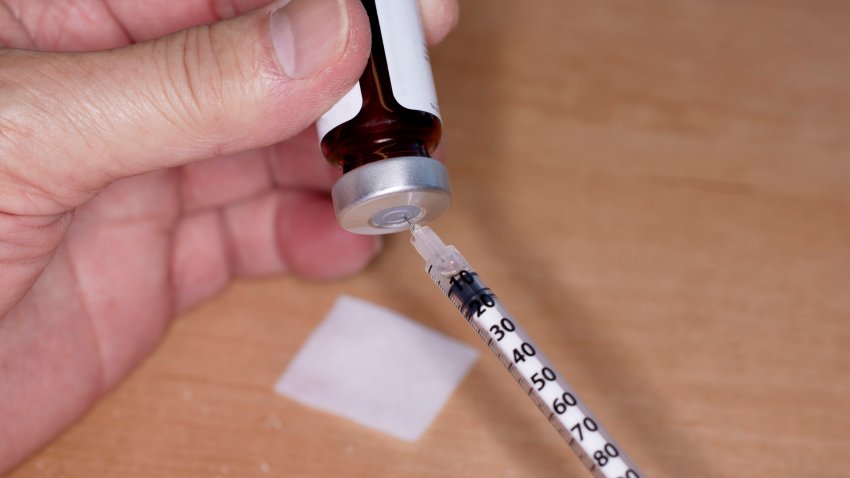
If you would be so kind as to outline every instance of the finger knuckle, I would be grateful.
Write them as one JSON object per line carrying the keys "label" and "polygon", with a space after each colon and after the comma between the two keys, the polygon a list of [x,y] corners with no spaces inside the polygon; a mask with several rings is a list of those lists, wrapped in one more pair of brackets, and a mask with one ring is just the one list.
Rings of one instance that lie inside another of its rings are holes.
{"label": "finger knuckle", "polygon": [[204,25],[189,29],[153,42],[152,46],[155,51],[159,81],[154,83],[159,88],[175,124],[198,130],[200,124],[208,124],[210,118],[228,111],[228,107],[239,105],[232,100],[244,97],[244,85],[250,81],[244,61],[222,40],[217,25]]}

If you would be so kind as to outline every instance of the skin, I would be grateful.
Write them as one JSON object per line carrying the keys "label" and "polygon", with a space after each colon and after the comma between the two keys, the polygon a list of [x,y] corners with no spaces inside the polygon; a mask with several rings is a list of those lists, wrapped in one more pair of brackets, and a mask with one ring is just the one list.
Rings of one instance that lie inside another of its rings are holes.
{"label": "skin", "polygon": [[[364,67],[370,44],[368,21],[357,0],[341,0],[346,11],[337,58],[309,78],[290,79],[284,75],[275,59],[268,33],[268,14],[287,1],[268,6],[264,0],[54,0],[0,0],[0,475],[72,423],[151,351],[177,314],[215,296],[234,278],[293,273],[311,279],[335,278],[359,271],[380,248],[376,238],[349,234],[337,226],[327,192],[340,173],[322,159],[311,124],[350,88]],[[457,0],[420,0],[428,42],[440,41],[457,22]]]}

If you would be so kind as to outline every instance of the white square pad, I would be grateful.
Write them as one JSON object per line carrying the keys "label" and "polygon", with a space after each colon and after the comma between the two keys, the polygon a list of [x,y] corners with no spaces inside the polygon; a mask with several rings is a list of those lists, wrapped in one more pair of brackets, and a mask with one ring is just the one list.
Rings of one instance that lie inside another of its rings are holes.
{"label": "white square pad", "polygon": [[341,296],[323,321],[311,335],[275,385],[277,392],[304,404],[351,419],[359,423],[409,441],[414,441],[423,434],[477,358],[477,350],[385,308],[351,297]]}

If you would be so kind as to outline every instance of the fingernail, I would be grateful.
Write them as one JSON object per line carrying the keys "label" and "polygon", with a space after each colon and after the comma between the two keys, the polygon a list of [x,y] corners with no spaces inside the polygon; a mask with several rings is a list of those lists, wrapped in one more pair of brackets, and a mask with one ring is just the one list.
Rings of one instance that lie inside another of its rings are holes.
{"label": "fingernail", "polygon": [[279,63],[286,75],[292,78],[303,78],[311,76],[328,64],[337,59],[346,37],[348,27],[341,0],[295,0],[285,6],[273,12],[270,19],[270,29],[272,41]]}

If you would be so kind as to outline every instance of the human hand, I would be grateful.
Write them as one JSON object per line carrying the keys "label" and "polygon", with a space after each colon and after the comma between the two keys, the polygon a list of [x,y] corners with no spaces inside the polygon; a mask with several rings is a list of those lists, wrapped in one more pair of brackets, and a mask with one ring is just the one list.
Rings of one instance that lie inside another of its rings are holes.
{"label": "human hand", "polygon": [[[290,272],[313,278],[335,277],[359,270],[377,251],[376,238],[349,234],[338,227],[326,192],[339,174],[321,158],[311,124],[352,86],[364,68],[370,45],[368,20],[357,0],[291,0],[264,6],[265,0],[208,1],[120,0],[0,0],[0,475],[75,420],[94,401],[114,385],[153,348],[175,314],[215,295],[232,279]],[[457,0],[421,0],[428,41],[440,40],[455,24]]]}

